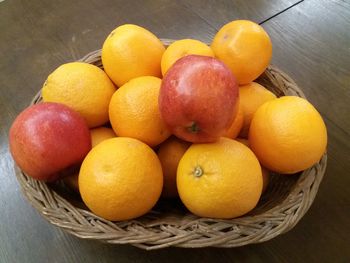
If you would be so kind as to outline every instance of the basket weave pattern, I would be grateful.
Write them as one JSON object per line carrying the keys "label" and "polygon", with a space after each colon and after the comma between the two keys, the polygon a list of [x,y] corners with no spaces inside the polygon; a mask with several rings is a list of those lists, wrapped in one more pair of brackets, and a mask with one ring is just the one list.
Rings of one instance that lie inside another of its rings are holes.
{"label": "basket weave pattern", "polygon": [[[81,201],[63,197],[62,193],[50,185],[33,179],[27,176],[15,165],[16,175],[24,194],[32,205],[51,223],[80,238],[95,239],[114,244],[130,244],[148,250],[157,249],[171,246],[184,247],[205,247],[209,246],[222,247],[236,247],[248,244],[264,242],[288,231],[296,225],[310,207],[315,197],[325,171],[327,160],[326,153],[319,162],[309,169],[304,171],[300,175],[288,176],[273,174],[267,190],[263,195],[257,207],[250,213],[242,217],[229,220],[202,218],[193,215],[183,208],[180,204],[162,201],[150,212],[144,216],[133,220],[118,222],[110,222],[95,215],[83,206]],[[306,97],[289,76],[270,65],[258,81],[278,96],[290,95]],[[91,53],[80,60],[103,68],[99,50]],[[32,102],[32,104],[41,102],[40,92]],[[163,40],[164,44],[169,44],[172,40]]]}

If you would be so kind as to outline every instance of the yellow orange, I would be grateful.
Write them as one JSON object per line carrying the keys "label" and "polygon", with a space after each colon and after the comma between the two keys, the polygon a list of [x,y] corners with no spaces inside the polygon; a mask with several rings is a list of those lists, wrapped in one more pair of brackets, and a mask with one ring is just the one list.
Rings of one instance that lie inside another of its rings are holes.
{"label": "yellow orange", "polygon": [[237,114],[231,125],[223,136],[229,138],[234,139],[237,137],[241,130],[243,126],[244,120],[244,116],[243,111],[241,106],[239,105]]}
{"label": "yellow orange", "polygon": [[170,133],[166,127],[165,123],[161,118],[158,106],[158,99],[161,83],[161,79],[150,76],[146,76],[133,79],[126,83],[115,92],[110,102],[109,111],[110,121],[113,129],[118,136],[129,137],[135,138],[140,140],[151,146],[155,146],[159,144],[169,137]]}
{"label": "yellow orange", "polygon": [[240,137],[247,137],[249,132],[250,123],[253,116],[255,112],[261,105],[267,101],[275,99],[277,97],[274,94],[261,85],[255,82],[250,83],[250,84],[239,87],[240,105],[244,116],[243,119],[244,119],[243,126],[240,132]]}
{"label": "yellow orange", "polygon": [[177,172],[177,186],[180,198],[186,207],[193,213],[201,217],[222,218],[234,218],[245,214],[255,207],[260,197],[262,189],[262,179],[261,168],[259,162],[252,151],[245,145],[234,140],[222,137],[219,141],[212,143],[191,145],[180,161]]}
{"label": "yellow orange", "polygon": [[[110,138],[116,137],[116,136],[113,130],[109,128],[105,127],[98,127],[96,128],[90,129],[91,139],[91,143],[92,147],[94,147],[103,141]],[[74,173],[74,174],[64,177],[63,180],[66,185],[73,190],[77,192],[79,192],[78,178],[79,173]]]}
{"label": "yellow orange", "polygon": [[98,144],[107,139],[111,138],[116,137],[116,135],[113,130],[113,129],[105,127],[98,127],[90,130],[92,147],[94,147]]}
{"label": "yellow orange", "polygon": [[102,48],[102,61],[105,71],[117,86],[121,86],[133,78],[144,76],[152,76],[161,77],[161,67],[160,65],[162,56],[165,50],[165,48],[161,41],[151,32],[144,28],[133,24],[126,24],[118,27],[111,32],[105,41]]}
{"label": "yellow orange", "polygon": [[161,144],[157,152],[158,153],[158,157],[162,165],[164,181],[163,186],[162,196],[167,197],[177,197],[178,195],[176,183],[176,176],[178,164],[183,155],[186,151],[190,145],[190,143],[181,140],[173,136]]}
{"label": "yellow orange", "polygon": [[[265,167],[261,166],[262,172],[263,184],[262,193],[264,193],[267,188],[268,185],[270,180],[270,172]],[[241,138],[236,138],[237,141],[242,143],[248,147],[250,148],[249,141],[247,139]]]}
{"label": "yellow orange", "polygon": [[212,42],[211,47],[214,52],[216,57],[224,62],[231,70],[236,77],[240,85],[247,84],[253,81],[261,74],[262,74],[269,64],[272,54],[272,43],[266,31],[259,25],[251,21],[245,20],[235,20],[223,26],[216,34]]}
{"label": "yellow orange", "polygon": [[103,70],[91,64],[79,62],[73,62],[71,63],[63,64],[49,75],[42,89],[42,93],[43,101],[48,102],[55,102],[64,104],[80,113],[84,118],[90,128],[102,125],[108,121],[108,110],[109,102],[115,90],[115,87]]}
{"label": "yellow orange", "polygon": [[168,69],[179,59],[187,55],[200,55],[214,57],[214,53],[208,45],[200,41],[192,39],[183,39],[181,40],[175,41],[167,47],[162,57],[161,62],[161,68],[163,76],[164,76]]}
{"label": "yellow orange", "polygon": [[255,113],[251,123],[249,134],[249,141],[251,148],[258,158],[262,165],[272,171],[288,174],[295,173],[307,169],[319,161],[325,151],[327,143],[327,132],[326,127],[321,116],[313,106],[313,105],[306,100],[302,98],[294,96],[286,96],[266,102]]}
{"label": "yellow orange", "polygon": [[97,215],[112,221],[126,220],[138,217],[148,212],[156,203],[162,191],[163,179],[161,164],[155,153],[150,147],[138,140],[124,137],[116,137],[102,142],[92,149],[83,161],[79,175],[79,187],[82,199],[89,209]]}

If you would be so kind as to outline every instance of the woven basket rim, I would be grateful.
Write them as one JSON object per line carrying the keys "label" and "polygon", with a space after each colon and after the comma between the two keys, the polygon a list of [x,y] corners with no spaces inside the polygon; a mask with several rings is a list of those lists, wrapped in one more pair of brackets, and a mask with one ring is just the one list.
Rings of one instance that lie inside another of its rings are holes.
{"label": "woven basket rim", "polygon": [[[312,204],[324,175],[327,162],[327,153],[325,153],[319,162],[310,168],[302,172],[286,198],[278,205],[257,215],[248,215],[233,219],[225,220],[220,219],[200,218],[190,214],[178,218],[173,215],[166,219],[158,220],[159,212],[153,211],[138,219],[119,222],[111,222],[95,215],[90,211],[76,207],[42,181],[35,180],[27,176],[14,164],[16,176],[22,191],[31,205],[39,211],[42,216],[52,224],[57,226],[69,233],[81,238],[98,240],[113,244],[128,244],[148,250],[158,249],[171,246],[184,247],[206,247],[210,246],[221,247],[235,247],[253,243],[260,243],[271,239],[292,229],[304,215]],[[303,93],[289,76],[271,64],[264,73],[274,86],[283,89],[284,95],[294,95],[306,98]],[[85,62],[101,66],[101,50],[97,50],[88,54],[78,61]],[[31,100],[31,104],[38,103],[41,97],[41,91]],[[174,40],[162,39],[166,46]]]}

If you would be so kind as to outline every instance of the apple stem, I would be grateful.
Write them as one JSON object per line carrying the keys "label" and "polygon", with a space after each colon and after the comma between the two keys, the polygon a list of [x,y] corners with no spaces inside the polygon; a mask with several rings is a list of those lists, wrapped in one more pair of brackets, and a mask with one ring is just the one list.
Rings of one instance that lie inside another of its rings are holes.
{"label": "apple stem", "polygon": [[201,167],[200,166],[196,166],[193,173],[195,177],[201,177],[203,175],[203,171]]}
{"label": "apple stem", "polygon": [[196,133],[200,131],[200,129],[196,122],[192,122],[191,126],[186,128],[188,129],[188,131],[192,133]]}

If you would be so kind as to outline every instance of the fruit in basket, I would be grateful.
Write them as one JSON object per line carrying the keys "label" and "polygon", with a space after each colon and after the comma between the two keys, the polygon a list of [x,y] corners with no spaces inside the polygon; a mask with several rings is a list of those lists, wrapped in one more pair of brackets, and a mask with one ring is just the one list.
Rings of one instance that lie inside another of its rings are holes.
{"label": "fruit in basket", "polygon": [[90,129],[91,139],[92,147],[94,147],[103,141],[107,140],[108,139],[116,137],[116,135],[113,130],[113,129],[105,127],[98,127],[96,128]]}
{"label": "fruit in basket", "polygon": [[179,196],[178,195],[176,183],[176,176],[178,164],[180,160],[190,145],[190,143],[181,140],[174,136],[173,136],[161,144],[157,152],[160,161],[162,166],[163,172],[163,180],[164,178],[162,196],[170,198]]}
{"label": "fruit in basket", "polygon": [[234,139],[237,137],[241,130],[243,126],[244,120],[244,116],[242,108],[240,102],[239,103],[238,110],[237,114],[229,128],[226,131],[223,135],[223,137]]}
{"label": "fruit in basket", "polygon": [[135,138],[140,140],[153,147],[159,144],[165,140],[170,136],[170,132],[167,128],[165,123],[161,118],[158,105],[158,100],[161,83],[161,79],[150,76],[144,76],[142,77],[134,78],[119,88],[113,96],[110,102],[109,111],[110,121],[114,131],[118,136]]}
{"label": "fruit in basket", "polygon": [[126,24],[116,28],[109,34],[104,43],[102,49],[102,62],[105,70],[108,75],[117,86],[121,86],[133,78],[144,76],[150,76],[161,77],[161,59],[164,52],[165,48],[161,41],[151,32],[139,26],[130,24]]}
{"label": "fruit in basket", "polygon": [[245,20],[235,20],[223,26],[216,34],[212,42],[211,47],[214,52],[216,57],[222,61],[230,68],[237,79],[239,85],[247,84],[255,80],[258,76],[262,74],[269,64],[272,54],[272,43],[266,31],[259,25],[251,21]]}
{"label": "fruit in basket", "polygon": [[159,98],[159,108],[163,119],[173,134],[184,140],[192,142],[212,142],[216,140],[225,133],[231,124],[238,110],[238,87],[235,78],[229,69],[220,61],[212,57],[196,55],[189,55],[180,59],[169,69],[162,82]]}
{"label": "fruit in basket", "polygon": [[[261,166],[262,171],[263,185],[262,192],[263,194],[266,190],[270,180],[270,172],[265,167]],[[237,141],[242,143],[248,147],[250,148],[249,141],[247,139],[241,138],[236,138]]]}
{"label": "fruit in basket", "polygon": [[44,84],[42,91],[43,102],[55,102],[65,104],[79,113],[84,117],[89,127],[94,127],[102,125],[108,121],[108,108],[109,102],[115,90],[115,87],[104,71],[97,67],[88,63],[76,62],[63,64],[50,74]]}
{"label": "fruit in basket", "polygon": [[276,95],[261,85],[253,81],[252,83],[242,86],[241,85],[239,89],[240,103],[244,117],[244,123],[239,135],[245,138],[248,136],[251,120],[254,114],[259,107],[266,102],[275,99]]}
{"label": "fruit in basket", "polygon": [[307,169],[319,161],[326,150],[327,140],[327,134],[326,127],[322,118],[313,105],[306,100],[302,98],[294,96],[286,96],[269,101],[260,106],[254,115],[251,124],[249,132],[249,141],[251,148],[254,152],[263,166],[273,171],[286,174],[292,174]]}
{"label": "fruit in basket", "polygon": [[187,55],[200,55],[214,57],[214,53],[208,45],[200,41],[193,39],[183,39],[175,41],[168,46],[165,51],[162,57],[161,62],[161,68],[163,76],[164,76],[168,69],[179,59]]}
{"label": "fruit in basket", "polygon": [[150,147],[138,140],[132,138],[122,137],[117,137],[102,142],[92,149],[83,161],[79,175],[79,187],[81,196],[84,202],[93,213],[108,220],[115,221],[132,219],[140,216],[148,212],[156,203],[162,191],[163,181],[162,168],[159,160],[154,152]]}
{"label": "fruit in basket", "polygon": [[262,189],[262,177],[260,164],[253,152],[245,145],[234,140],[222,137],[219,141],[212,143],[191,145],[180,161],[177,172],[177,186],[180,198],[186,207],[193,213],[198,216],[216,218],[234,218],[245,214],[255,207],[260,197]]}
{"label": "fruit in basket", "polygon": [[62,171],[80,163],[91,148],[91,140],[89,130],[85,121],[78,113],[63,104],[53,103],[41,103],[29,107],[19,114],[13,123],[10,130],[9,139],[10,151],[16,163],[27,175],[39,180],[50,181],[57,179]]}
{"label": "fruit in basket", "polygon": [[[103,127],[98,127],[96,128],[90,129],[91,140],[91,144],[93,148],[94,147],[103,141],[112,138],[116,137],[116,135],[112,129],[111,128]],[[64,177],[63,181],[68,187],[77,192],[79,192],[78,177],[79,173],[77,172]]]}

